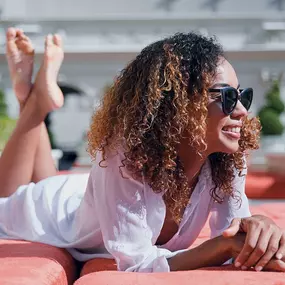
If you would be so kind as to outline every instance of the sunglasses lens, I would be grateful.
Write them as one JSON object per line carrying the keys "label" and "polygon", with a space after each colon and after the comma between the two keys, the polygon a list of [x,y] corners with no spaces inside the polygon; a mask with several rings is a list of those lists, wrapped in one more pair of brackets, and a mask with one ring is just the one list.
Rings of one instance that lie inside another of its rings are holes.
{"label": "sunglasses lens", "polygon": [[249,88],[248,88],[244,90],[243,91],[241,94],[241,101],[242,105],[247,109],[245,110],[249,110],[250,107],[252,102],[253,96],[253,89]]}
{"label": "sunglasses lens", "polygon": [[233,88],[228,88],[225,90],[225,94],[224,107],[225,111],[229,114],[233,111],[237,103],[238,95],[237,90]]}

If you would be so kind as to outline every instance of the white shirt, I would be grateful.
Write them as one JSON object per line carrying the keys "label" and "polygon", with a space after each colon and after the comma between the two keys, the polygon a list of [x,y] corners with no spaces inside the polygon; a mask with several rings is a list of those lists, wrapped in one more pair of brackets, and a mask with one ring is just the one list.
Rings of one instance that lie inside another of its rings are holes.
{"label": "white shirt", "polygon": [[215,203],[209,194],[213,186],[209,161],[206,162],[201,171],[198,182],[191,197],[190,202],[186,208],[177,233],[165,244],[161,246],[155,246],[164,222],[166,210],[162,195],[154,193],[148,184],[136,181],[122,168],[124,179],[119,170],[123,157],[122,153],[108,158],[103,164],[108,166],[104,168],[97,166],[102,157],[98,153],[97,158],[88,178],[87,174],[57,176],[46,179],[36,184],[32,183],[21,187],[10,197],[0,199],[0,238],[22,239],[50,244],[59,247],[66,248],[77,260],[84,261],[97,257],[110,258],[115,258],[119,270],[124,271],[151,272],[166,272],[170,270],[167,259],[186,249],[194,242],[210,215],[211,238],[218,235],[229,226],[232,219],[236,217],[246,217],[250,216],[248,201],[244,191],[245,187],[245,176],[241,177],[237,175],[234,180],[234,189],[240,193],[241,205],[232,198],[228,196],[222,204]]}

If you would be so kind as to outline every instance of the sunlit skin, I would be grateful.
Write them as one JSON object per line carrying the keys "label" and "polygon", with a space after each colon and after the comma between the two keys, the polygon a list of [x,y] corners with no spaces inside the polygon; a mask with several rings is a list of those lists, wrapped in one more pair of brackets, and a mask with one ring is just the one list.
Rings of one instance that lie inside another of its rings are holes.
{"label": "sunlit skin", "polygon": [[[207,136],[206,140],[208,146],[207,153],[220,152],[229,153],[233,153],[237,151],[239,147],[238,142],[240,138],[240,129],[242,125],[242,119],[248,114],[247,111],[241,103],[242,102],[238,101],[237,105],[232,114],[228,116],[223,113],[220,99],[216,100],[209,95],[208,117],[208,121]],[[217,75],[213,83],[212,88],[221,88],[226,86],[230,86],[239,89],[239,84],[238,79],[235,71],[231,64],[226,60],[222,60],[218,68]]]}
{"label": "sunlit skin", "polygon": [[[211,94],[209,94],[209,98],[207,127],[206,140],[207,148],[202,157],[195,150],[190,147],[186,138],[182,140],[179,149],[179,153],[184,165],[185,172],[186,172],[191,184],[191,182],[198,172],[209,155],[216,152],[233,153],[237,151],[239,147],[240,132],[236,129],[235,132],[230,132],[231,128],[238,128],[242,127],[242,119],[248,114],[246,109],[243,106],[239,100],[233,112],[229,117],[223,113],[220,99],[211,98]],[[226,86],[230,86],[235,88],[239,88],[238,78],[234,69],[230,63],[226,59],[221,59],[218,67],[216,76],[212,84],[211,88],[221,88]]]}

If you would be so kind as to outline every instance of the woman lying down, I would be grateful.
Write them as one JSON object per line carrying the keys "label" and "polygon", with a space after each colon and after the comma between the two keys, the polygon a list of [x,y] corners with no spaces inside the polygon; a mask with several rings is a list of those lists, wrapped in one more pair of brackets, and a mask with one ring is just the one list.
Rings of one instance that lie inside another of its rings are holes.
{"label": "woman lying down", "polygon": [[[285,233],[268,218],[260,215],[251,215],[245,191],[246,166],[245,152],[258,147],[260,125],[257,119],[247,117],[253,96],[253,89],[240,86],[234,68],[226,59],[221,46],[213,39],[193,33],[179,33],[149,45],[131,62],[126,66],[115,80],[111,89],[104,95],[101,106],[93,116],[89,134],[89,151],[95,162],[89,174],[57,176],[50,152],[50,146],[44,120],[47,114],[63,105],[63,96],[57,84],[57,76],[63,60],[63,49],[61,39],[58,35],[47,35],[45,45],[45,51],[42,64],[32,85],[34,47],[30,40],[21,30],[10,28],[7,32],[7,58],[14,90],[20,105],[20,114],[17,126],[2,154],[0,162],[0,181],[1,189],[0,210],[0,237],[40,242],[67,249],[77,260],[84,261],[94,258],[114,258],[120,271],[159,272],[196,269],[201,267],[221,265],[234,259],[235,266],[244,270],[253,267],[258,271],[263,270],[285,271]],[[210,215],[211,238],[196,248],[188,248],[195,241]]]}

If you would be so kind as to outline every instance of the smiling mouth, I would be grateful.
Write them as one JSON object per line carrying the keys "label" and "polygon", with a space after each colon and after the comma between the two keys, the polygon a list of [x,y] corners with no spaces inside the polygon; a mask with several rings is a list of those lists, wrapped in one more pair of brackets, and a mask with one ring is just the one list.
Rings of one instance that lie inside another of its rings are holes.
{"label": "smiling mouth", "polygon": [[228,137],[232,139],[239,139],[241,135],[240,134],[241,128],[239,127],[233,127],[227,126],[229,127],[223,127],[222,129],[222,133]]}

